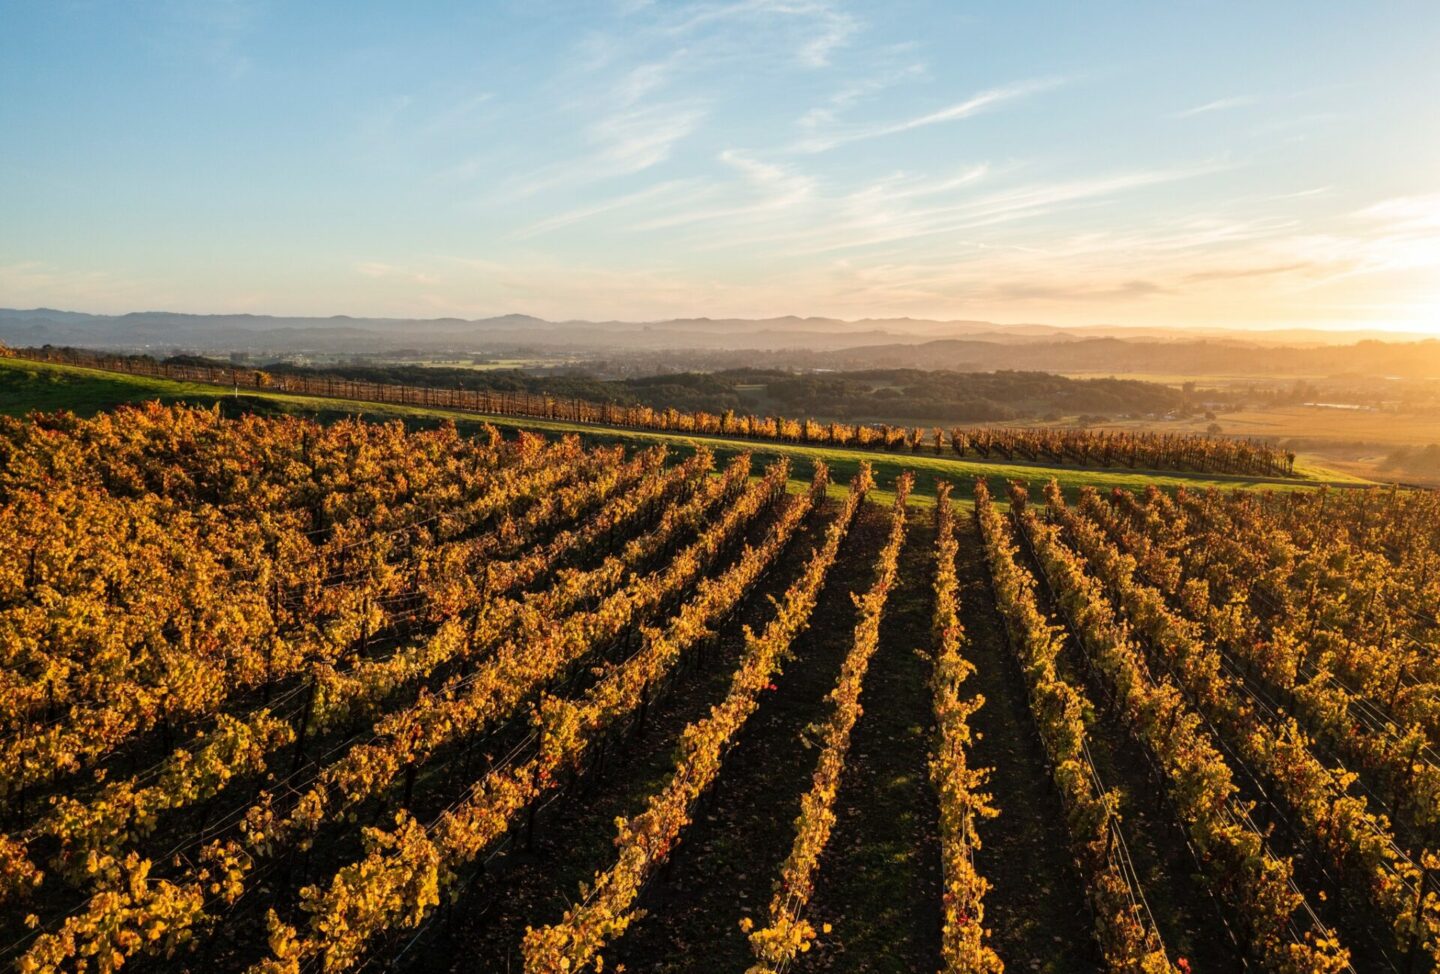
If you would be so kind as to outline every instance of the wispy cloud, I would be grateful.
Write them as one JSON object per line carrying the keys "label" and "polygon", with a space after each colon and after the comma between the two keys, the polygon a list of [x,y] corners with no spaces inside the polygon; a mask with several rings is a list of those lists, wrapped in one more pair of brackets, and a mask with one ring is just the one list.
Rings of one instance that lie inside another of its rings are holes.
{"label": "wispy cloud", "polygon": [[1168,289],[1159,283],[1143,279],[1131,279],[1108,285],[1085,284],[1043,283],[1031,279],[993,283],[985,286],[981,292],[988,299],[1012,302],[1040,301],[1053,302],[1103,302],[1126,301],[1147,298],[1166,293]]}
{"label": "wispy cloud", "polygon": [[1385,199],[1359,209],[1312,232],[1298,233],[1278,243],[1272,251],[1317,267],[1316,281],[1324,282],[1361,277],[1383,277],[1405,282],[1405,287],[1427,293],[1434,301],[1436,273],[1440,268],[1440,194]]}
{"label": "wispy cloud", "polygon": [[360,262],[355,265],[355,271],[364,277],[397,279],[416,284],[429,285],[440,283],[440,276],[427,271],[419,271],[380,261],[370,260]]}
{"label": "wispy cloud", "polygon": [[789,236],[791,245],[785,252],[788,256],[799,257],[869,248],[898,242],[963,233],[1048,216],[1067,208],[1105,203],[1116,195],[1146,187],[1188,179],[1219,170],[1215,165],[1202,165],[1162,169],[1140,170],[1093,178],[1032,183],[957,200],[944,200],[921,206],[890,206],[888,200],[868,198],[863,192],[851,195],[839,209],[838,220]]}
{"label": "wispy cloud", "polygon": [[678,62],[682,60],[684,53],[682,49],[663,59],[640,64],[626,72],[615,88],[614,95],[617,102],[622,105],[632,105],[649,95],[663,88],[668,81]]}
{"label": "wispy cloud", "polygon": [[1440,232],[1440,193],[1387,199],[1362,208],[1354,214],[1358,218],[1375,222],[1393,232],[1418,232],[1427,236],[1434,232]]}
{"label": "wispy cloud", "polygon": [[827,66],[834,51],[844,46],[859,29],[859,22],[851,15],[835,10],[827,4],[817,4],[815,12],[819,19],[818,28],[813,35],[801,43],[797,53],[801,63],[814,68]]}
{"label": "wispy cloud", "polygon": [[1014,83],[981,91],[967,99],[928,113],[889,123],[846,129],[838,129],[827,134],[819,134],[802,140],[794,147],[796,151],[808,153],[825,152],[842,145],[901,133],[967,118],[1029,95],[1061,86],[1066,82],[1059,78],[1043,78]]}
{"label": "wispy cloud", "polygon": [[928,69],[924,61],[913,61],[902,66],[887,68],[868,76],[854,79],[846,83],[833,93],[825,103],[810,109],[796,122],[799,127],[806,130],[812,130],[835,123],[839,114],[857,104],[885,90],[903,82],[923,77]]}
{"label": "wispy cloud", "polygon": [[992,173],[994,168],[988,164],[980,164],[965,168],[952,175],[929,178],[918,178],[912,175],[902,173],[862,187],[850,195],[850,202],[892,202],[941,195],[972,186]]}
{"label": "wispy cloud", "polygon": [[1270,202],[1287,201],[1327,195],[1333,192],[1334,188],[1331,184],[1307,189],[1269,195],[1261,198],[1261,202]]}
{"label": "wispy cloud", "polygon": [[632,110],[602,117],[588,128],[589,139],[599,147],[598,160],[615,174],[628,174],[646,169],[666,159],[675,145],[693,132],[705,114],[696,107],[671,105]]}
{"label": "wispy cloud", "polygon": [[1435,270],[1440,267],[1440,193],[1386,199],[1364,207],[1352,214],[1349,224],[1317,245],[1323,250],[1329,250],[1333,257],[1351,263],[1351,273],[1359,274],[1422,271],[1433,278]]}
{"label": "wispy cloud", "polygon": [[700,208],[683,209],[634,225],[633,230],[651,231],[701,223],[720,221],[749,221],[762,216],[776,216],[804,204],[814,196],[817,184],[815,179],[790,167],[765,162],[736,150],[725,150],[719,160],[735,170],[753,195],[741,201]]}
{"label": "wispy cloud", "polygon": [[455,290],[432,294],[428,303],[437,310],[466,315],[495,313],[497,309],[522,312],[556,320],[571,318],[576,307],[586,308],[585,317],[593,321],[609,318],[641,319],[670,317],[690,308],[735,308],[745,287],[696,280],[690,275],[651,261],[643,268],[529,257],[504,260],[455,256],[442,259],[456,276]]}
{"label": "wispy cloud", "polygon": [[1283,264],[1251,267],[1236,267],[1216,269],[1188,273],[1184,277],[1185,283],[1202,283],[1260,277],[1265,277],[1312,269],[1316,266],[1310,263],[1297,261]]}
{"label": "wispy cloud", "polygon": [[1258,99],[1250,94],[1219,99],[1194,106],[1172,114],[1172,118],[1181,119],[1215,112],[1226,111],[1249,106],[1256,104]]}
{"label": "wispy cloud", "polygon": [[59,266],[42,260],[21,260],[0,265],[0,305],[24,308],[44,305],[129,311],[164,299],[155,282],[136,280],[108,270],[98,269],[85,270]]}
{"label": "wispy cloud", "polygon": [[590,148],[588,153],[579,153],[575,159],[542,167],[535,172],[513,181],[507,191],[521,197],[562,186],[589,183],[642,172],[667,160],[676,145],[692,134],[706,115],[702,109],[695,105],[664,104],[650,107],[635,107],[605,114],[585,127],[585,136]]}
{"label": "wispy cloud", "polygon": [[693,190],[699,183],[691,178],[666,181],[638,191],[609,199],[592,205],[575,208],[531,224],[513,235],[516,239],[529,239],[600,216],[658,201],[672,199],[678,194],[688,189]]}
{"label": "wispy cloud", "polygon": [[[700,135],[715,106],[756,71],[794,72],[821,68],[860,32],[863,23],[834,0],[734,0],[677,6],[623,7],[624,28],[586,34],[569,69],[553,82],[559,98],[555,117],[578,116],[584,121],[573,129],[583,137],[579,147],[556,144],[568,156],[510,179],[502,185],[505,197],[526,197],[565,186],[578,186],[643,172],[669,161],[677,146]],[[474,168],[451,169],[461,174]]]}
{"label": "wispy cloud", "polygon": [[834,52],[848,43],[861,27],[859,19],[828,0],[738,0],[730,3],[703,3],[686,9],[681,17],[665,25],[662,29],[674,36],[690,35],[702,29],[728,25],[752,26],[770,33],[777,22],[790,27],[786,34],[793,47],[795,62],[809,68],[827,67]]}

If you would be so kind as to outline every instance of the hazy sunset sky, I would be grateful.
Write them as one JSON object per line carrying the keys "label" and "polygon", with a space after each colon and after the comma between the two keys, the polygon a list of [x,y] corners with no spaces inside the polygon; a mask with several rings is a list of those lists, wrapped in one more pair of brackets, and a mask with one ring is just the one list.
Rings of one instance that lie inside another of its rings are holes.
{"label": "hazy sunset sky", "polygon": [[145,309],[408,316],[529,313],[552,318],[809,315],[938,317],[1066,324],[1391,327],[1440,335],[1440,2],[907,2],[867,4],[802,0],[695,3],[324,3],[0,1],[0,305],[114,312]]}

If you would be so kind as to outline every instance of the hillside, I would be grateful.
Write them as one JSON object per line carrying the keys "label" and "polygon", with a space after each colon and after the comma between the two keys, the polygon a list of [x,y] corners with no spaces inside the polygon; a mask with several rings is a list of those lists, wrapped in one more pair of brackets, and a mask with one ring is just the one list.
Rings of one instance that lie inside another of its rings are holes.
{"label": "hillside", "polygon": [[1084,469],[1062,464],[963,460],[930,453],[896,455],[868,450],[603,427],[569,422],[482,415],[440,408],[310,397],[281,392],[250,389],[239,394],[223,387],[12,359],[0,358],[0,406],[13,415],[24,415],[39,401],[53,405],[70,398],[78,407],[98,411],[117,404],[151,400],[218,405],[229,414],[281,412],[325,418],[359,415],[377,419],[400,419],[415,427],[449,421],[471,428],[484,421],[505,428],[578,433],[593,441],[644,445],[657,444],[688,452],[701,443],[727,456],[746,450],[764,456],[787,456],[805,464],[819,458],[835,467],[838,477],[849,477],[863,460],[874,464],[877,481],[887,490],[902,470],[913,469],[917,474],[916,497],[933,496],[935,479],[954,478],[963,493],[968,479],[979,476],[1039,478],[1054,475],[1070,492],[1084,485],[1137,487],[1152,482],[1166,486],[1251,486],[1266,484],[1285,491],[1316,483],[1361,484],[1370,482],[1301,460],[1295,465],[1299,479],[1209,475],[1178,471]]}
{"label": "hillside", "polygon": [[47,309],[0,309],[0,341],[12,345],[68,345],[129,351],[337,355],[374,354],[544,354],[588,358],[655,358],[707,370],[752,366],[761,352],[776,365],[805,368],[937,368],[964,371],[1022,370],[1216,374],[1246,368],[1289,375],[1351,373],[1424,377],[1440,374],[1440,341],[1415,341],[1400,333],[1290,329],[1278,332],[1010,325],[989,322],[898,319],[847,321],[825,318],[691,319],[639,322],[550,321],[516,314],[480,319],[299,318],[258,315],[204,315],[155,312],[97,315]]}
{"label": "hillside", "polygon": [[[1429,842],[1437,823],[1422,796],[1440,782],[1426,718],[1436,676],[1427,656],[1404,657],[1389,635],[1431,639],[1440,515],[1435,494],[1294,489],[1277,493],[1011,488],[1007,514],[982,480],[965,482],[973,513],[937,483],[928,509],[910,505],[908,471],[880,495],[863,460],[845,484],[829,466],[749,453],[675,452],[500,429],[473,417],[470,429],[257,415],[244,407],[303,405],[267,395],[216,410],[154,405],[0,421],[0,539],[14,552],[0,626],[11,636],[0,722],[11,744],[0,767],[3,959],[29,971],[70,969],[90,955],[162,972],[407,971],[685,971],[702,949],[707,967],[766,971],[887,968],[1097,972],[1142,955],[1146,972],[1380,970],[1406,955],[1433,964],[1440,916],[1409,850]],[[100,398],[121,393],[112,377],[70,369],[55,374]],[[1392,721],[1405,721],[1416,744],[1394,747]],[[1386,697],[1397,664],[1413,692]],[[1265,704],[1279,695],[1302,702],[1290,716]],[[1132,487],[1204,482],[1133,476]],[[1342,658],[1312,648],[1325,639],[1351,647]],[[1335,878],[1333,860],[1370,864]]]}
{"label": "hillside", "polygon": [[[581,370],[481,369],[432,365],[353,365],[300,366],[283,362],[262,363],[263,369],[276,375],[331,376],[364,382],[549,395],[600,402],[708,412],[782,413],[824,420],[910,421],[952,423],[1027,420],[1066,415],[1150,416],[1197,407],[1199,397],[1162,384],[1119,379],[1077,379],[1037,372],[959,372],[925,369],[868,369],[844,372],[800,373],[776,369],[731,369],[714,372],[672,372],[632,378],[599,379]],[[162,360],[170,364],[230,367],[230,363],[197,356],[177,356]]]}

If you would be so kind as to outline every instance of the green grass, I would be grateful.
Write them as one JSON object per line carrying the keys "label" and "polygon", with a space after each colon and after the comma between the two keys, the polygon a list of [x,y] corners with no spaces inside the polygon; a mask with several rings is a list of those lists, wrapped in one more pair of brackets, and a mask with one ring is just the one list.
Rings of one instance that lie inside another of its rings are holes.
{"label": "green grass", "polygon": [[933,502],[935,481],[943,478],[956,483],[956,499],[968,500],[974,478],[1019,479],[1038,485],[1053,477],[1071,497],[1084,485],[1138,489],[1152,483],[1167,489],[1178,487],[1270,487],[1283,490],[1312,487],[1320,483],[1363,484],[1369,481],[1313,466],[1302,469],[1305,479],[1288,480],[1162,471],[1127,470],[955,459],[930,453],[897,453],[634,430],[524,418],[489,416],[444,409],[249,391],[237,397],[223,387],[12,359],[0,359],[0,413],[11,415],[68,409],[87,416],[124,403],[150,400],[208,405],[219,403],[227,413],[252,412],[304,415],[324,420],[357,415],[381,421],[398,419],[418,428],[452,420],[463,429],[489,423],[504,428],[581,434],[591,442],[646,446],[662,443],[683,456],[704,444],[722,459],[749,450],[762,465],[775,456],[788,455],[796,466],[796,490],[807,477],[812,460],[819,459],[830,465],[837,494],[865,459],[871,462],[879,489],[874,499],[888,503],[896,476],[907,469],[915,472],[917,503]]}
{"label": "green grass", "polygon": [[21,416],[33,411],[48,412],[67,409],[83,416],[89,416],[122,404],[157,399],[163,402],[209,402],[214,400],[213,389],[200,385],[156,380],[146,377],[67,368],[0,357],[0,415]]}

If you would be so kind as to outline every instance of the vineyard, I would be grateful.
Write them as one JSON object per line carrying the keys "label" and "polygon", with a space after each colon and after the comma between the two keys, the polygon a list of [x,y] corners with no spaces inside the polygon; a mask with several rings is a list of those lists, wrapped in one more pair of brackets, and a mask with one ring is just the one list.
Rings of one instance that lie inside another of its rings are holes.
{"label": "vineyard", "polygon": [[70,349],[42,348],[15,351],[0,345],[0,355],[229,388],[268,391],[332,399],[375,402],[628,429],[753,440],[1012,462],[1070,464],[1086,467],[1180,471],[1279,478],[1294,477],[1296,456],[1285,449],[1257,440],[1171,433],[1045,428],[950,428],[823,422],[812,419],[741,414],[731,411],[722,414],[595,402],[545,395],[401,385],[320,375],[270,373],[260,369],[173,363]]}
{"label": "vineyard", "polygon": [[[17,971],[311,972],[386,971],[1127,971],[1426,972],[1440,964],[1440,495],[1388,489],[1063,491],[1052,481],[939,485],[933,508],[915,503],[908,474],[878,503],[869,465],[838,486],[826,465],[587,443],[577,436],[255,416],[151,403],[82,419],[66,413],[0,420],[0,849],[0,962]],[[990,451],[1091,464],[1287,472],[1284,457],[1214,442],[903,430],[904,450]],[[819,423],[773,435],[813,443]]]}

